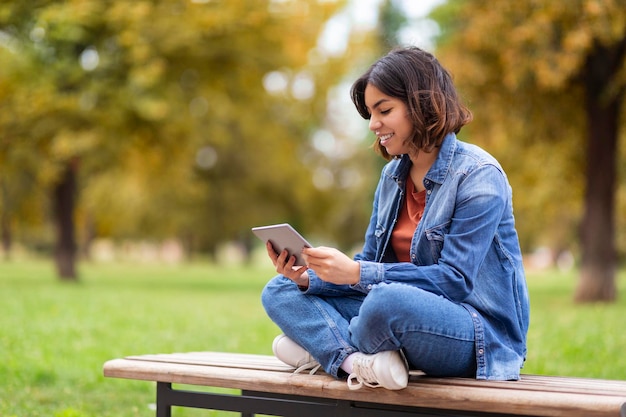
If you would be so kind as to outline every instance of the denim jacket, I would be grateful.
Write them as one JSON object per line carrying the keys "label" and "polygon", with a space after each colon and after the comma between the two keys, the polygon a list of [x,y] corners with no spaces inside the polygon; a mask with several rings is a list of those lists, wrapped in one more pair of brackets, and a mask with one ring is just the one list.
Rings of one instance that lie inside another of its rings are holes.
{"label": "denim jacket", "polygon": [[[505,174],[497,161],[479,147],[459,141],[454,134],[448,134],[443,142],[437,158],[424,179],[427,196],[425,210],[412,240],[410,252],[411,262],[398,263],[390,242],[391,232],[398,218],[405,192],[405,183],[411,164],[408,156],[390,161],[383,169],[375,194],[373,210],[362,251],[354,257],[360,264],[360,281],[350,288],[366,294],[374,285],[384,282],[398,282],[415,286],[446,298],[465,307],[474,320],[478,379],[517,380],[526,355],[526,338],[529,322],[529,302],[520,248],[514,222],[511,188]],[[339,287],[322,281],[310,272],[311,281],[308,293],[324,293],[341,292]]]}

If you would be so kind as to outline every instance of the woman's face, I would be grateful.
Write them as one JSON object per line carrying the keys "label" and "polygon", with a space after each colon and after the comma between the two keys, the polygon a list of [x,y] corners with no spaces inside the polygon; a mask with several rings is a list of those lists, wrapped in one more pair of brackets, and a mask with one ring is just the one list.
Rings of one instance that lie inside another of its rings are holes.
{"label": "woman's face", "polygon": [[377,88],[371,84],[367,84],[364,93],[365,104],[370,114],[369,128],[375,133],[380,143],[387,151],[392,156],[400,155],[409,153],[411,149],[408,145],[410,142],[413,131],[413,125],[409,118],[407,106],[399,99],[388,96],[384,94]]}

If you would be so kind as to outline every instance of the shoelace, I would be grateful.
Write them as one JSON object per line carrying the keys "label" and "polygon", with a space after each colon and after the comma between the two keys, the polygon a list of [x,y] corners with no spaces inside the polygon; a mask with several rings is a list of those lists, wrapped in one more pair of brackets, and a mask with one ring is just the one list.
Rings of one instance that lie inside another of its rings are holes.
{"label": "shoelace", "polygon": [[373,357],[362,356],[354,360],[353,367],[353,372],[348,376],[347,384],[350,390],[357,390],[364,386],[375,388],[381,385],[376,380],[376,376],[373,370],[372,361],[373,363]]}
{"label": "shoelace", "polygon": [[318,361],[312,360],[311,361],[300,366],[292,373],[296,374],[301,373],[301,372],[306,370],[311,369],[309,373],[311,375],[315,374],[317,371],[321,366],[322,365],[317,362]]}

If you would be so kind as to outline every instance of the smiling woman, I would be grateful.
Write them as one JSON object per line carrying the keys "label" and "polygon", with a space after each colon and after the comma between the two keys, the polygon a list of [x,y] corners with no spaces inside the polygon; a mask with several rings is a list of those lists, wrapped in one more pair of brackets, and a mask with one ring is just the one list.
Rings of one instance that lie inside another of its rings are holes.
{"label": "smiling woman", "polygon": [[398,390],[407,387],[409,367],[433,376],[457,376],[499,380],[518,380],[526,355],[526,337],[529,320],[529,304],[521,253],[514,222],[511,190],[500,164],[484,150],[458,140],[455,135],[472,119],[472,114],[460,101],[450,75],[433,55],[417,47],[396,48],[375,62],[352,86],[351,97],[360,115],[369,121],[369,127],[376,135],[375,148],[388,162],[383,169],[374,196],[373,210],[361,252],[352,259],[336,249],[327,247],[304,248],[302,252],[306,266],[296,266],[295,257],[268,244],[268,255],[278,273],[264,288],[262,300],[267,313],[284,333],[275,339],[272,350],[280,360],[298,369],[323,367],[327,373],[339,379],[347,378],[348,388],[377,387]]}

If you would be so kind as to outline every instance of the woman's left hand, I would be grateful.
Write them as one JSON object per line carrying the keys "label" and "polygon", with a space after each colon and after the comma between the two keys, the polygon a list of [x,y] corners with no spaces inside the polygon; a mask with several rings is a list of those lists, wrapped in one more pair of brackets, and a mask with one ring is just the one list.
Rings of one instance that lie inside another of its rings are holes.
{"label": "woman's left hand", "polygon": [[315,271],[316,275],[321,279],[325,281],[340,285],[347,284],[352,285],[358,283],[360,279],[360,264],[338,250],[334,248],[326,247],[317,247],[315,248],[305,248],[302,252],[309,268]]}

